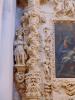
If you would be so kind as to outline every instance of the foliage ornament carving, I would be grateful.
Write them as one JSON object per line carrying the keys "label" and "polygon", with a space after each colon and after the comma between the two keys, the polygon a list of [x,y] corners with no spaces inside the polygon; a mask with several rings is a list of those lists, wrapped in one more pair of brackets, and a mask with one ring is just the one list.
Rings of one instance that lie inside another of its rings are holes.
{"label": "foliage ornament carving", "polygon": [[75,94],[75,81],[65,80],[62,81],[61,79],[60,81],[56,81],[52,83],[52,91],[54,91],[60,94],[63,93],[64,90],[64,93],[68,96],[74,96]]}
{"label": "foliage ornament carving", "polygon": [[58,16],[62,17],[63,14],[63,18],[65,16],[70,17],[74,17],[75,15],[75,1],[73,0],[52,0],[54,4],[54,8],[55,14],[56,17],[60,17]]}
{"label": "foliage ornament carving", "polygon": [[65,81],[61,86],[65,91],[66,94],[70,96],[71,96],[75,95],[75,82]]}

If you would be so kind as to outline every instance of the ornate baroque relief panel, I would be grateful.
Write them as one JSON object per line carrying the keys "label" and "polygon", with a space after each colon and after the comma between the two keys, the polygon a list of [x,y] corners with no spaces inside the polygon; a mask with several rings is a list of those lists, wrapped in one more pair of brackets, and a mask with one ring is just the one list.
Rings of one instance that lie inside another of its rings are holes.
{"label": "ornate baroque relief panel", "polygon": [[[55,42],[56,34],[56,26],[57,24],[59,28],[59,23],[64,24],[68,23],[68,25],[75,23],[75,19],[74,21],[75,15],[75,1],[73,0],[69,0],[68,2],[64,0],[51,0],[46,3],[45,6],[39,5],[39,7],[36,7],[35,5],[37,5],[36,2],[30,2],[29,7],[28,6],[25,10],[24,16],[20,19],[22,20],[22,24],[20,28],[16,31],[16,37],[14,45],[15,70],[14,73],[16,86],[19,93],[22,98],[22,100],[75,100],[75,79],[73,78],[64,78],[64,75],[62,79],[61,77],[57,78],[56,73],[56,54],[55,56],[56,48],[55,50],[56,44],[56,40]],[[62,25],[60,28],[63,30]],[[46,9],[43,8],[47,7],[46,8]],[[34,5],[34,6],[30,6],[33,5]]]}

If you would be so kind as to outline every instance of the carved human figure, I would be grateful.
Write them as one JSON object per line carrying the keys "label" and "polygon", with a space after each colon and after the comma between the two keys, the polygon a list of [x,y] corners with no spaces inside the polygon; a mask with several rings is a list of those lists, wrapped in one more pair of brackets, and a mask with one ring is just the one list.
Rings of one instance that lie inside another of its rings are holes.
{"label": "carved human figure", "polygon": [[24,45],[23,40],[23,38],[20,34],[19,36],[18,34],[17,39],[15,42],[15,52],[14,50],[15,54],[15,60],[16,64],[25,64],[25,60],[27,59],[27,56],[24,50],[23,45]]}

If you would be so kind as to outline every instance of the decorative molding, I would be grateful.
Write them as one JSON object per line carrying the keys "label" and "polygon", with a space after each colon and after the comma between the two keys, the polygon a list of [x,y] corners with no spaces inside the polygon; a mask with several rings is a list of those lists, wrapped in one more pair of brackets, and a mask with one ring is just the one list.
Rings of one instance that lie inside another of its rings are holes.
{"label": "decorative molding", "polygon": [[56,81],[52,83],[52,91],[54,91],[58,93],[59,94],[63,93],[62,94],[64,93],[68,96],[74,96],[75,94],[75,81],[66,80],[62,80],[62,78],[60,81]]}

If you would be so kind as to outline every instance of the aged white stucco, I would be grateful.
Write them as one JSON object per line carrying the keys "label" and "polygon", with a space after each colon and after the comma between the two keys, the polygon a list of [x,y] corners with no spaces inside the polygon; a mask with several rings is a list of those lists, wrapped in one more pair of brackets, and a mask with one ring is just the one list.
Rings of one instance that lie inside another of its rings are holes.
{"label": "aged white stucco", "polygon": [[15,12],[16,8],[15,4],[16,6],[16,1],[14,0],[0,0],[0,100],[12,100],[13,84],[13,43],[15,32]]}

